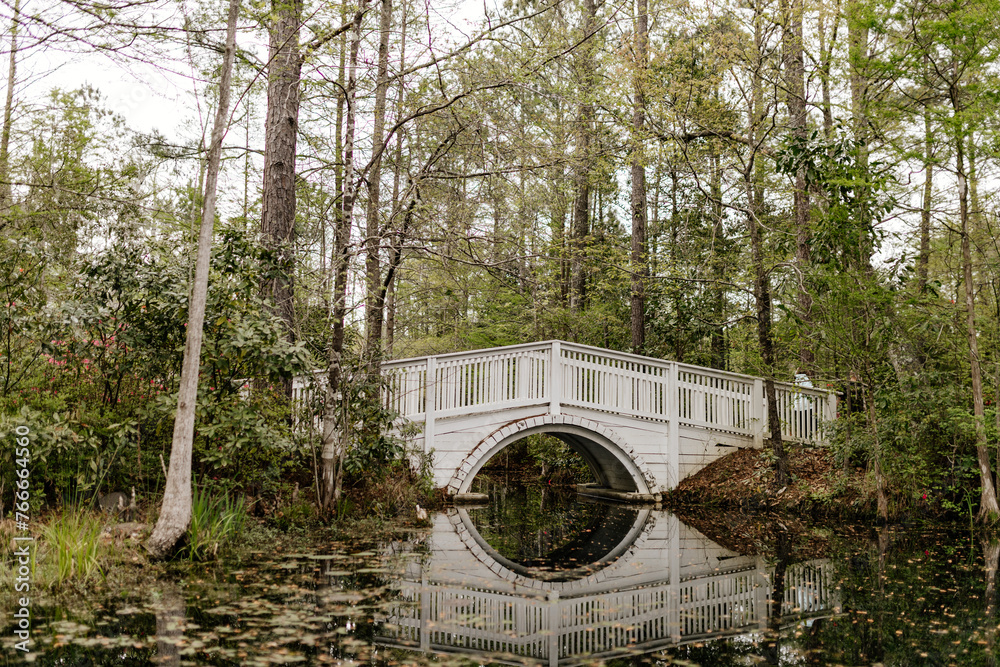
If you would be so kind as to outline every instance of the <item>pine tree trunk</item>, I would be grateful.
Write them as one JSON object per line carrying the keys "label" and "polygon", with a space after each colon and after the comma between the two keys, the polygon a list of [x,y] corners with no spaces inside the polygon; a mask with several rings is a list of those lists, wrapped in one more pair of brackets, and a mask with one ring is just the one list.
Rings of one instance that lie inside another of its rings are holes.
{"label": "pine tree trunk", "polygon": [[235,56],[235,37],[239,0],[230,0],[227,24],[227,33],[219,91],[219,99],[209,151],[203,211],[198,242],[196,268],[191,294],[177,408],[172,439],[170,462],[163,501],[157,523],[145,546],[153,558],[164,558],[172,552],[187,530],[190,520],[192,508],[191,471],[192,453],[203,330],[207,298],[218,176],[220,167],[222,143],[228,122],[231,75]]}
{"label": "pine tree trunk", "polygon": [[381,259],[382,233],[380,219],[381,166],[384,149],[384,130],[388,84],[388,52],[392,13],[392,0],[382,0],[380,19],[380,36],[375,101],[372,157],[367,175],[368,187],[368,201],[366,217],[366,280],[367,284],[366,313],[366,359],[369,374],[378,375],[381,367],[384,311],[384,293],[382,289],[382,276]]}
{"label": "pine tree trunk", "polygon": [[635,24],[635,57],[633,123],[634,141],[631,171],[631,212],[632,224],[631,247],[631,336],[632,352],[639,354],[645,350],[645,284],[649,273],[646,248],[647,210],[646,176],[643,152],[645,125],[645,108],[644,81],[648,64],[648,27],[647,0],[638,0]]}
{"label": "pine tree trunk", "polygon": [[[781,10],[783,22],[782,39],[783,62],[790,132],[799,143],[807,140],[807,105],[805,84],[803,42],[803,0],[781,0]],[[796,263],[801,273],[805,273],[810,262],[810,251],[811,233],[809,218],[809,194],[807,189],[805,167],[801,166],[796,172],[793,193],[793,211],[796,234]],[[811,327],[812,298],[807,288],[805,280],[801,280],[797,296],[799,315],[803,322],[807,333]],[[814,356],[810,336],[804,334],[800,337],[799,358],[801,367],[810,368],[814,363]]]}
{"label": "pine tree trunk", "polygon": [[584,308],[586,281],[586,249],[590,228],[589,213],[590,209],[593,127],[595,112],[591,98],[594,94],[596,65],[593,58],[596,23],[596,0],[583,0],[583,34],[588,37],[580,48],[579,79],[579,93],[582,99],[580,104],[577,133],[578,137],[575,184],[575,197],[571,233],[571,256],[569,305],[572,312],[581,312]]}
{"label": "pine tree trunk", "polygon": [[[287,340],[295,342],[294,287],[295,265],[294,244],[296,201],[296,151],[300,95],[301,61],[299,50],[299,30],[301,19],[302,0],[272,0],[273,21],[270,27],[270,47],[261,220],[261,232],[264,245],[273,254],[271,270],[261,286],[262,296],[270,301],[276,315],[285,323]],[[291,378],[285,382],[286,395],[291,396]]]}
{"label": "pine tree trunk", "polygon": [[[7,85],[2,130],[0,130],[0,214],[6,214],[12,203],[12,191],[10,182],[9,163],[9,145],[12,128],[14,90],[16,82],[17,37],[20,17],[20,0],[15,0],[11,22],[10,50]],[[5,225],[1,222],[0,229]]]}

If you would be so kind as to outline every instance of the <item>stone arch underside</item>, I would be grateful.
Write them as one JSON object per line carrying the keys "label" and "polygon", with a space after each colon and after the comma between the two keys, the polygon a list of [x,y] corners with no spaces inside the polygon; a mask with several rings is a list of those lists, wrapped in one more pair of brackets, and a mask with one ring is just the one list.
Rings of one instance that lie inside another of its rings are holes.
{"label": "stone arch underside", "polygon": [[655,493],[654,477],[628,443],[616,432],[600,423],[577,416],[545,414],[515,421],[498,429],[482,440],[465,458],[454,474],[448,486],[449,494],[467,494],[473,480],[483,465],[497,453],[514,442],[534,433],[545,433],[559,438],[584,459],[601,485],[616,491],[650,494]]}

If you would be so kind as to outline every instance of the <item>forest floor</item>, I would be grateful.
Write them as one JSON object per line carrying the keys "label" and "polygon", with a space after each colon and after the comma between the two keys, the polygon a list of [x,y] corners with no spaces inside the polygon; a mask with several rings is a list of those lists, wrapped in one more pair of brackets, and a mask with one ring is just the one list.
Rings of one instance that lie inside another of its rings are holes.
{"label": "forest floor", "polygon": [[787,446],[791,482],[782,489],[774,489],[773,457],[769,449],[741,449],[712,463],[684,481],[665,498],[665,503],[673,509],[713,507],[754,511],[769,511],[806,516],[829,515],[847,518],[869,516],[873,509],[873,489],[863,468],[846,467],[836,463],[830,449]]}

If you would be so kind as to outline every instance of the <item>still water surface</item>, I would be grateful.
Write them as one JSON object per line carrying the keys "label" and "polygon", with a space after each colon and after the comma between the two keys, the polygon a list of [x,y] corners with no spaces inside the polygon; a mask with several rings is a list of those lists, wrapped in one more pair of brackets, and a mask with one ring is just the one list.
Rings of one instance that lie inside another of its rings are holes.
{"label": "still water surface", "polygon": [[[798,665],[802,664],[993,665],[999,620],[993,605],[999,544],[962,532],[909,528],[871,529],[846,526],[823,529],[788,526],[772,519],[705,516],[682,521],[666,511],[598,502],[540,487],[494,488],[489,505],[451,509],[431,516],[431,527],[399,535],[393,542],[320,544],[296,553],[260,553],[240,564],[182,571],[155,593],[138,593],[130,599],[89,600],[87,612],[34,607],[34,664],[86,665],[203,664],[599,664]],[[9,628],[1,639],[6,662],[16,662]]]}

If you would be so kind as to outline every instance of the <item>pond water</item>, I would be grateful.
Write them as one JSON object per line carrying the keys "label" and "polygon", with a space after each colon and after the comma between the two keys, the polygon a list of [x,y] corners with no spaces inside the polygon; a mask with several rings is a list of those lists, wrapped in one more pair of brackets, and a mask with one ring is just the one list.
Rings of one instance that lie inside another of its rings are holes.
{"label": "pond water", "polygon": [[[542,487],[492,488],[489,505],[453,508],[433,515],[428,528],[398,534],[394,541],[321,544],[293,553],[262,552],[239,564],[181,569],[157,591],[122,599],[93,599],[73,609],[33,607],[34,664],[84,665],[207,664],[490,664],[609,665],[994,664],[999,621],[993,604],[1000,542],[981,539],[968,532],[923,528],[807,528],[771,519],[728,516],[677,517],[663,510],[604,503]],[[6,663],[19,663],[9,624],[0,638]]]}

